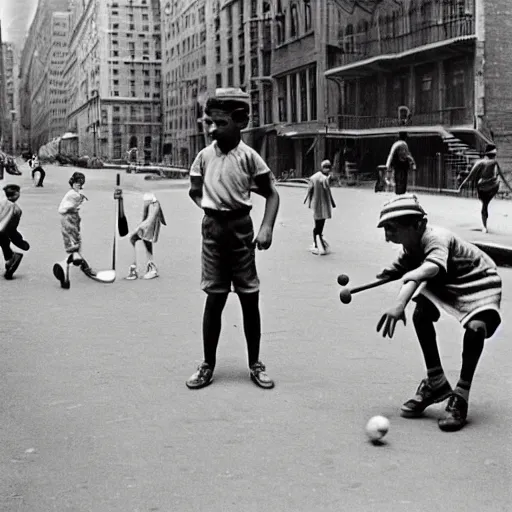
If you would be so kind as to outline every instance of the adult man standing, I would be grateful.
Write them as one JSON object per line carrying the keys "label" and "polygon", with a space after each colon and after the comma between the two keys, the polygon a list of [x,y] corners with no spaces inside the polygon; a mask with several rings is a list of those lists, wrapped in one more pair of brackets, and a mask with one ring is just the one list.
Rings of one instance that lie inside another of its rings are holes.
{"label": "adult man standing", "polygon": [[386,164],[387,171],[389,176],[394,170],[395,192],[397,194],[405,194],[407,190],[408,174],[409,170],[416,171],[416,163],[410,152],[407,142],[408,136],[406,132],[399,132],[399,140],[395,142],[391,148]]}

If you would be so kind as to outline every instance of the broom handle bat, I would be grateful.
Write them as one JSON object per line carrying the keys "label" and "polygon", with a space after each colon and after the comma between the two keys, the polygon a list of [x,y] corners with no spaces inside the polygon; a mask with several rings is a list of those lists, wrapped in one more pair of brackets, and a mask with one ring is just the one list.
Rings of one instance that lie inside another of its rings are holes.
{"label": "broom handle bat", "polygon": [[[117,200],[118,201],[116,211],[117,209],[117,216],[116,214],[118,231],[121,237],[128,235],[128,225],[126,217],[124,211],[124,203],[122,197]],[[116,185],[119,189],[120,185],[120,175],[121,174],[117,173],[116,178]]]}
{"label": "broom handle bat", "polygon": [[392,281],[396,280],[397,279],[385,278],[383,279],[379,279],[366,284],[355,287],[350,289],[351,294],[357,293],[360,292],[377,287],[384,285]]}

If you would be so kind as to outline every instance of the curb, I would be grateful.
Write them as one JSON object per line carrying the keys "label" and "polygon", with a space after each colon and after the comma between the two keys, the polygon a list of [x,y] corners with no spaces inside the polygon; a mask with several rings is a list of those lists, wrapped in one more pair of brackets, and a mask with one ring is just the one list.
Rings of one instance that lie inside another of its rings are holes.
{"label": "curb", "polygon": [[512,246],[503,245],[491,242],[471,241],[471,242],[491,257],[498,266],[512,267]]}

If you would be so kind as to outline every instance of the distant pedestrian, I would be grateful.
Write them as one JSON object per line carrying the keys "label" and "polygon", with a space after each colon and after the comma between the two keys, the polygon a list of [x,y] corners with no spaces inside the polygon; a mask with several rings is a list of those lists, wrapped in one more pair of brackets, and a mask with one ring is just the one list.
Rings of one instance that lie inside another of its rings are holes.
{"label": "distant pedestrian", "polygon": [[[260,350],[261,326],[259,303],[259,281],[255,260],[255,248],[266,250],[270,247],[279,204],[279,195],[274,185],[271,171],[259,154],[241,140],[241,132],[249,122],[250,96],[239,89],[216,89],[216,94],[206,101],[204,122],[213,142],[199,153],[193,163],[190,172],[191,187],[189,193],[191,198],[204,212],[202,224],[202,288],[207,295],[203,318],[203,344],[204,360],[186,383],[189,388],[196,389],[209,385],[212,381],[216,362],[216,353],[221,330],[222,313],[232,287],[239,297],[247,346],[250,378],[256,385],[268,389],[274,387],[274,381],[267,375],[265,366],[259,359]],[[258,233],[255,239],[250,213],[252,206],[250,195],[252,190],[266,199],[263,219]]]}
{"label": "distant pedestrian", "polygon": [[[143,213],[141,221],[130,235],[129,239],[133,249],[133,258],[132,263],[129,268],[129,272],[125,279],[130,280],[134,280],[139,277],[137,264],[136,241],[143,241],[147,259],[146,270],[143,279],[153,279],[159,276],[158,269],[154,261],[154,245],[158,241],[161,225],[166,225],[165,218],[159,201],[153,193],[145,193],[143,197]],[[117,188],[113,199],[120,199],[122,196],[122,190]]]}
{"label": "distant pedestrian", "polygon": [[33,180],[35,181],[36,175],[38,172],[38,178],[35,184],[36,187],[43,187],[43,183],[46,175],[46,173],[43,168],[40,164],[39,158],[34,154],[32,158],[28,161],[31,168],[31,175]]}
{"label": "distant pedestrian", "polygon": [[60,281],[61,287],[67,289],[70,287],[69,274],[69,264],[80,266],[84,271],[89,267],[80,252],[82,247],[81,230],[81,218],[79,214],[80,207],[87,198],[81,191],[85,182],[85,175],[80,172],[74,172],[69,181],[71,189],[66,193],[59,206],[58,211],[61,216],[61,231],[67,256],[64,262],[54,264],[53,272],[56,278]]}
{"label": "distant pedestrian", "polygon": [[11,243],[23,250],[27,252],[30,248],[29,244],[18,231],[18,227],[22,214],[22,210],[16,203],[20,196],[20,186],[13,184],[9,184],[3,187],[6,199],[0,201],[0,244],[5,261],[5,272],[4,277],[9,280],[12,279],[14,273],[17,269],[23,257],[22,253],[13,252],[11,248]]}
{"label": "distant pedestrian", "polygon": [[459,193],[467,183],[471,182],[474,188],[476,188],[478,197],[482,204],[481,213],[481,218],[483,226],[482,232],[488,233],[488,228],[487,226],[489,214],[488,209],[490,203],[499,191],[499,177],[501,177],[505,185],[512,191],[512,189],[505,178],[498,163],[496,158],[497,152],[496,146],[492,144],[487,144],[485,151],[485,157],[476,161],[468,175],[460,185],[458,191]]}
{"label": "distant pedestrian", "polygon": [[331,167],[331,163],[328,159],[321,162],[321,170],[314,174],[310,179],[306,196],[303,203],[313,210],[314,225],[313,234],[313,244],[310,249],[313,254],[322,255],[328,254],[329,250],[329,245],[323,237],[323,232],[326,220],[331,218],[332,214],[332,208],[336,207],[331,191],[329,183]]}
{"label": "distant pedestrian", "polygon": [[416,163],[410,152],[407,141],[409,135],[405,132],[399,132],[399,140],[393,144],[387,159],[386,166],[388,172],[388,176],[394,175],[395,193],[399,195],[406,193],[407,189],[408,177],[409,171],[416,171]]}

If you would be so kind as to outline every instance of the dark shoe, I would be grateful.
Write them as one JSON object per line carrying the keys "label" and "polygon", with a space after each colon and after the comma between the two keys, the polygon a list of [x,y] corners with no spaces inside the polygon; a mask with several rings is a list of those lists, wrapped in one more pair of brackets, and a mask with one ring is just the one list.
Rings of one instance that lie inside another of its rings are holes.
{"label": "dark shoe", "polygon": [[451,394],[451,395],[445,410],[447,414],[445,417],[438,420],[438,425],[441,430],[450,432],[459,430],[463,428],[467,422],[468,402],[461,396],[456,393]]}
{"label": "dark shoe", "polygon": [[207,386],[212,383],[213,379],[213,369],[208,363],[204,362],[197,368],[197,370],[186,382],[186,386],[190,389],[199,389]]}
{"label": "dark shoe", "polygon": [[68,264],[72,264],[75,266],[82,266],[84,262],[83,258],[82,258],[76,253],[71,253],[68,258],[67,261]]}
{"label": "dark shoe", "polygon": [[55,263],[53,267],[53,273],[56,278],[60,281],[61,288],[66,289],[70,289],[69,272],[69,268],[67,262],[61,262],[59,263]]}
{"label": "dark shoe", "polygon": [[5,265],[6,270],[4,275],[5,279],[10,280],[14,277],[12,276],[19,266],[23,257],[23,254],[19,253],[13,253],[13,255],[10,260],[7,261]]}
{"label": "dark shoe", "polygon": [[448,398],[452,392],[452,389],[448,381],[439,388],[433,389],[428,379],[428,378],[422,380],[416,392],[416,396],[403,404],[401,408],[401,415],[404,417],[408,417],[412,418],[420,416],[426,408],[435,403],[441,402]]}
{"label": "dark shoe", "polygon": [[253,382],[260,387],[266,389],[270,389],[274,387],[274,381],[267,375],[265,366],[262,362],[258,361],[258,362],[250,366],[250,377]]}

